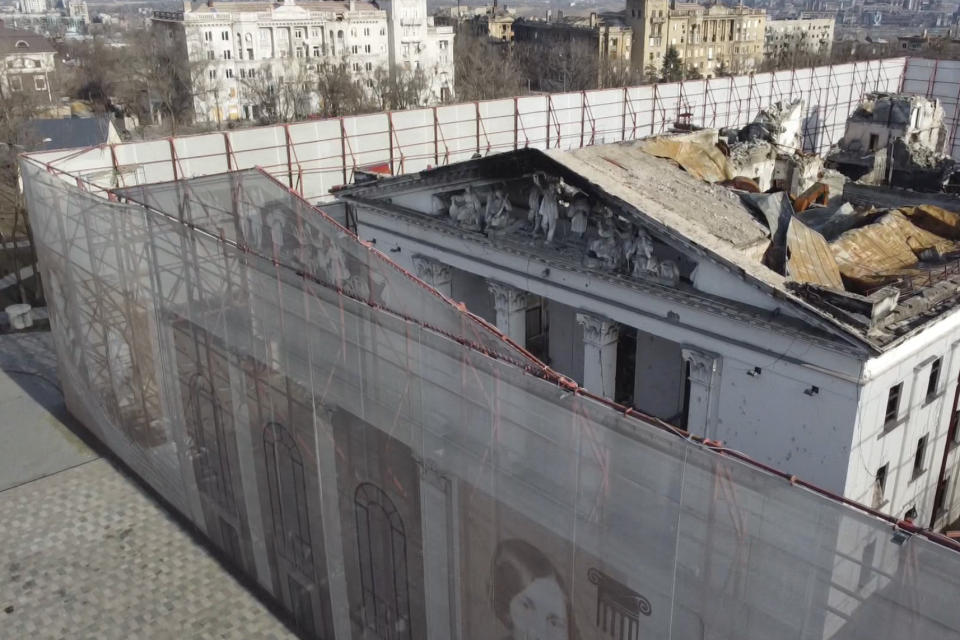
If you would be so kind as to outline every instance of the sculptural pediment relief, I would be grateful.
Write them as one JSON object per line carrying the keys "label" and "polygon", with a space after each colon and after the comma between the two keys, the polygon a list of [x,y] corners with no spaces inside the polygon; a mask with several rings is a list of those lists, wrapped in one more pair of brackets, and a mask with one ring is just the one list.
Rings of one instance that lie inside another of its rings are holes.
{"label": "sculptural pediment relief", "polygon": [[543,251],[552,251],[567,258],[579,259],[584,266],[641,279],[652,279],[674,285],[679,283],[681,270],[673,256],[664,255],[663,243],[656,242],[645,227],[634,219],[618,214],[602,199],[567,183],[561,178],[541,172],[515,179],[477,186],[472,185],[434,193],[431,200],[431,214],[449,221],[465,231],[482,233],[493,239],[521,240]]}

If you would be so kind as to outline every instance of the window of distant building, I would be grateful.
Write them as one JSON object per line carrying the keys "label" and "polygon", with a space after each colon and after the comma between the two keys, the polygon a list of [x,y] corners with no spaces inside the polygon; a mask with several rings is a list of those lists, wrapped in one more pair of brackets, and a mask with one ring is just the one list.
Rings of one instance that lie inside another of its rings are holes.
{"label": "window of distant building", "polygon": [[231,51],[227,50],[223,52],[223,58],[228,60],[232,58],[232,56]]}
{"label": "window of distant building", "polygon": [[29,48],[29,43],[21,40],[16,42],[15,47],[18,48]]}
{"label": "window of distant building", "polygon": [[358,46],[356,45],[352,45],[351,49],[353,54],[357,54],[358,52]]}
{"label": "window of distant building", "polygon": [[367,44],[369,45],[365,45],[365,53],[367,53],[367,54],[371,53],[371,45]]}
{"label": "window of distant building", "polygon": [[301,29],[296,29],[295,32],[295,38],[300,39],[304,38],[303,37],[303,30]]}
{"label": "window of distant building", "polygon": [[372,63],[370,62],[366,62],[365,67],[368,72],[372,71]]}
{"label": "window of distant building", "polygon": [[224,41],[228,41],[230,36],[230,35],[229,31],[222,31],[221,36],[222,40]]}
{"label": "window of distant building", "polygon": [[212,32],[210,31],[205,31],[204,34],[204,40],[210,42],[208,41],[212,41]]}
{"label": "window of distant building", "polygon": [[234,76],[233,69],[229,68],[225,70],[225,77],[228,78],[233,78]]}
{"label": "window of distant building", "polygon": [[46,79],[42,76],[35,76],[34,79],[35,85],[35,89],[39,91],[47,90]]}
{"label": "window of distant building", "polygon": [[16,91],[22,91],[22,79],[18,76],[12,76],[9,81],[11,90]]}
{"label": "window of distant building", "polygon": [[209,51],[208,50],[207,55],[208,60],[214,60],[215,58],[215,52],[213,51]]}
{"label": "window of distant building", "polygon": [[217,71],[214,69],[212,69],[208,71],[208,78],[212,80],[212,79],[216,79],[217,75]]}

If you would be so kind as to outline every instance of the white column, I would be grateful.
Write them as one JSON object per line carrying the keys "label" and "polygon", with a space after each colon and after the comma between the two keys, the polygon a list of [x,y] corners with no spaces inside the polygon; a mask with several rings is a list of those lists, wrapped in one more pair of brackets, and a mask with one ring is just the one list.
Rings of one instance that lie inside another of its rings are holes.
{"label": "white column", "polygon": [[452,270],[450,266],[431,258],[418,254],[413,256],[412,260],[414,265],[417,277],[434,287],[442,294],[448,298],[452,298]]}
{"label": "white column", "polygon": [[689,375],[690,389],[686,428],[691,434],[704,437],[715,437],[712,427],[716,417],[714,407],[718,386],[720,359],[717,355],[687,348],[683,348],[682,356],[685,363],[689,364]]}
{"label": "white column", "polygon": [[526,315],[527,301],[526,292],[498,282],[490,281],[488,285],[494,297],[494,304],[496,312],[496,325],[499,330],[521,347],[525,347],[526,329]]}
{"label": "white column", "polygon": [[584,362],[583,385],[587,390],[607,398],[613,398],[615,393],[617,358],[617,345],[619,334],[619,325],[605,318],[583,313],[577,313],[577,321],[583,328]]}

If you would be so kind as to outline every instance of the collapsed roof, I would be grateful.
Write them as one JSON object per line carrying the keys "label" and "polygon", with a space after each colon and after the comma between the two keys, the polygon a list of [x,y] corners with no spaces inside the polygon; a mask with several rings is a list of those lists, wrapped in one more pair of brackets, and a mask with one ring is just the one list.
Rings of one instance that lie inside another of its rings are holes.
{"label": "collapsed roof", "polygon": [[[343,189],[337,194],[345,200],[390,208],[405,215],[419,216],[423,213],[397,205],[391,195],[429,186],[507,181],[543,171],[603,202],[677,246],[709,257],[780,299],[788,299],[813,333],[825,330],[877,353],[888,348],[950,309],[960,297],[960,216],[930,207],[916,207],[893,212],[852,212],[849,207],[815,208],[797,215],[785,195],[786,212],[774,215],[779,227],[753,202],[744,201],[736,192],[693,176],[675,163],[645,152],[646,141],[591,146],[572,151],[524,149]],[[778,243],[784,249],[780,268],[771,268],[767,255]],[[479,242],[489,241],[481,232],[475,231]],[[523,251],[539,252],[528,243]],[[889,259],[895,244],[897,260]],[[593,266],[584,253],[583,264]],[[426,214],[435,223],[437,214]],[[681,281],[674,286],[691,287]]]}

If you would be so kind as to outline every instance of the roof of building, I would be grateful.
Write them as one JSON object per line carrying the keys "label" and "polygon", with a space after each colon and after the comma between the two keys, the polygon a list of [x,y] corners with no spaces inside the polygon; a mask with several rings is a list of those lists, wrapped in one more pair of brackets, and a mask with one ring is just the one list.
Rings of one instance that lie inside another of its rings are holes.
{"label": "roof of building", "polygon": [[104,116],[95,118],[37,119],[28,122],[22,135],[23,144],[33,150],[46,150],[94,146],[108,142],[111,124],[110,120]]}
{"label": "roof of building", "polygon": [[[825,234],[809,225],[806,214],[795,214],[786,194],[741,194],[697,177],[674,162],[649,155],[644,149],[645,141],[590,146],[570,151],[524,149],[341,189],[339,195],[403,214],[417,213],[394,205],[388,196],[440,184],[474,181],[508,181],[540,170],[558,176],[574,188],[600,195],[619,213],[676,244],[704,254],[780,300],[789,301],[812,334],[822,335],[825,330],[841,340],[877,352],[887,349],[954,307],[960,296],[960,266],[941,269],[942,259],[908,261],[892,270],[886,268],[871,243],[886,228],[918,230],[956,228],[956,237],[960,239],[960,217],[917,211],[890,212],[900,225],[892,225],[878,214],[852,217],[836,234]],[[947,231],[932,232],[929,249],[947,261],[960,247]],[[771,245],[784,246],[779,267],[771,268],[769,258]],[[872,270],[868,277],[856,279],[856,268]],[[526,245],[525,252],[547,251]],[[787,329],[788,318],[776,321]],[[478,241],[487,241],[478,233]]]}
{"label": "roof of building", "polygon": [[0,55],[8,55],[19,53],[55,52],[53,45],[44,37],[33,32],[25,30],[8,28],[4,26],[0,26]]}

